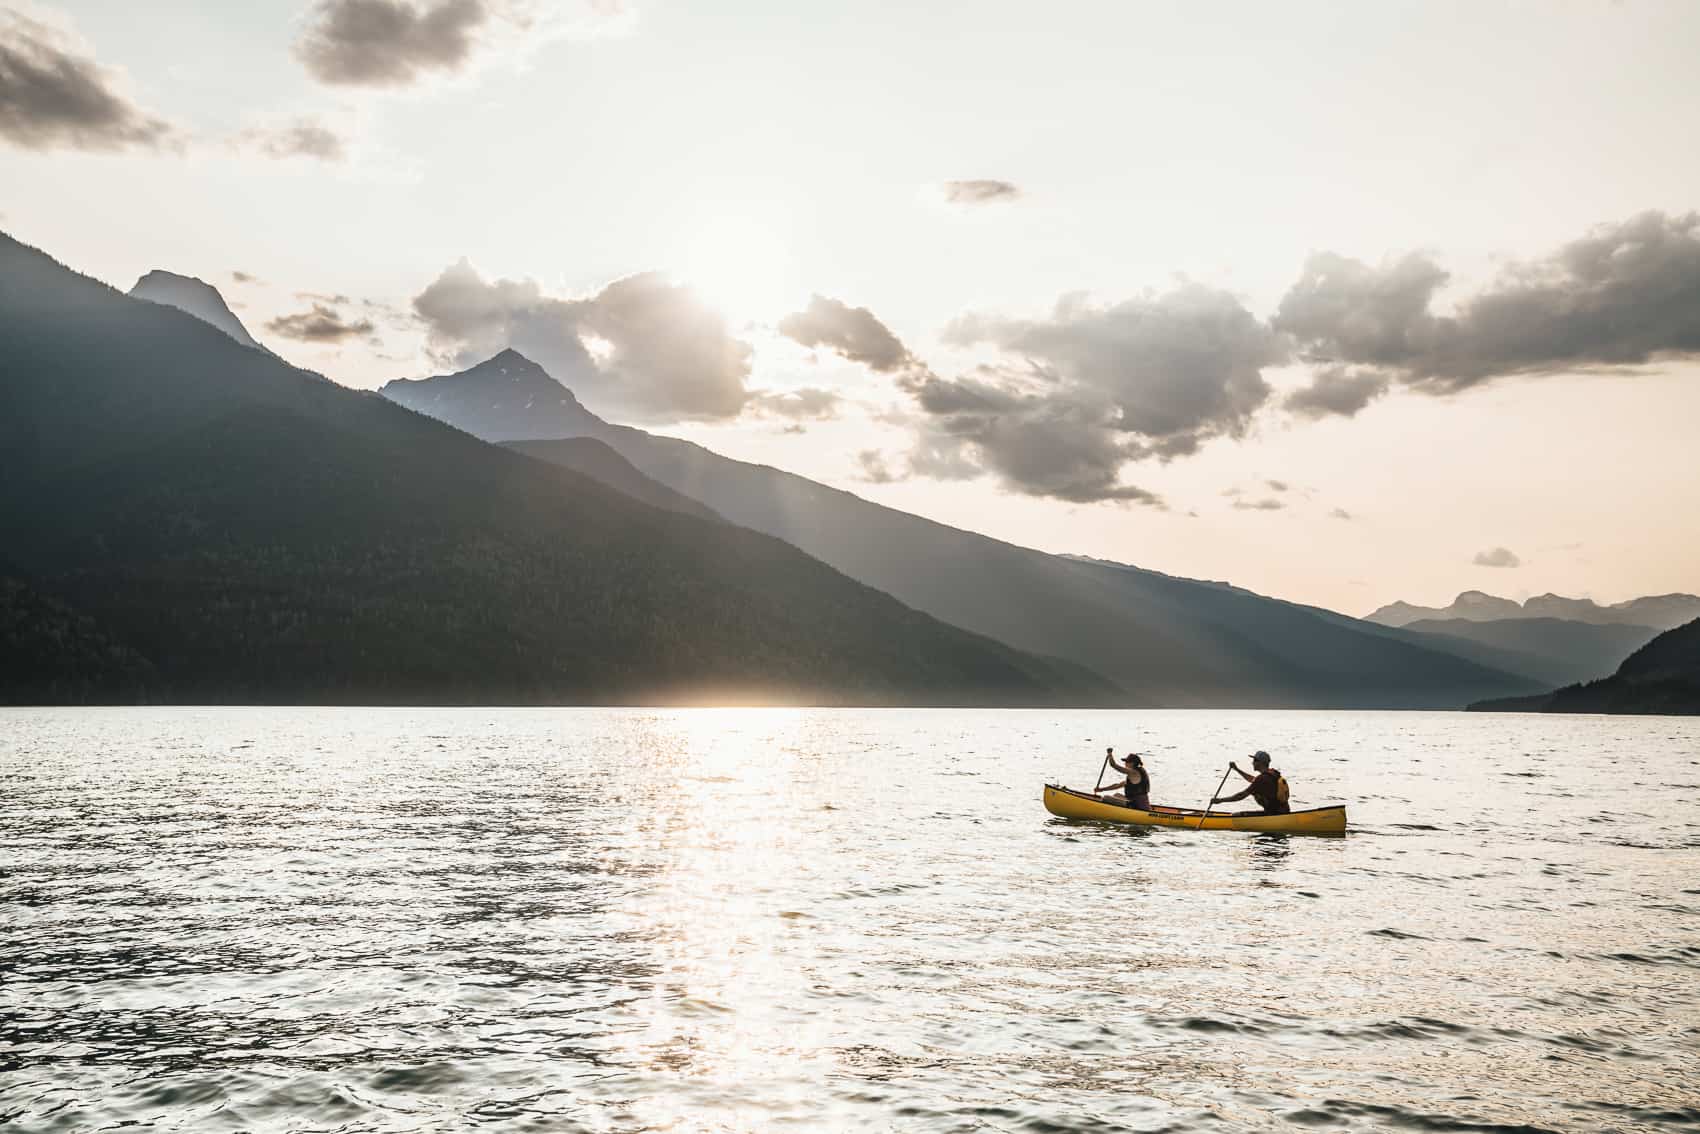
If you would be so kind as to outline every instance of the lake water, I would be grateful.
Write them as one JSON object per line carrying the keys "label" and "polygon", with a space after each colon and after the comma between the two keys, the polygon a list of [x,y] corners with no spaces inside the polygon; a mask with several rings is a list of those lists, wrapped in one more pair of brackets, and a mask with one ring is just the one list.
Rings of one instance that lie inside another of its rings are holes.
{"label": "lake water", "polygon": [[[1700,1131],[1700,720],[1351,713],[1195,712],[113,709],[0,711],[0,1124],[28,1132],[112,1128],[309,1131],[1180,1130]],[[1104,744],[1150,751],[1156,799],[1195,806],[1216,785],[1226,758],[1270,748],[1301,806],[1347,801],[1354,830],[1343,840],[1117,829],[1053,821],[1038,801],[1044,780],[1091,785]]]}

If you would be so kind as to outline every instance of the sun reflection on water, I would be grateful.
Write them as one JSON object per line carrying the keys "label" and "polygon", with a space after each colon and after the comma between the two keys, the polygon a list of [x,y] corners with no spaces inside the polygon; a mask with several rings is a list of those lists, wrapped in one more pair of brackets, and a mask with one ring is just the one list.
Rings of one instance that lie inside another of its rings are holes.
{"label": "sun reflection on water", "polygon": [[797,1010],[812,994],[804,941],[819,920],[816,912],[785,908],[784,893],[812,868],[798,846],[795,817],[827,806],[818,758],[803,755],[804,710],[778,708],[726,709],[656,714],[644,738],[655,754],[645,800],[628,811],[627,845],[641,860],[663,864],[652,886],[617,909],[649,944],[656,976],[648,992],[633,1005],[634,1026],[626,1035],[625,1058],[659,1088],[635,1100],[633,1116],[643,1125],[665,1128],[686,1094],[694,1107],[737,1109],[746,1084],[762,1082],[762,1112],[809,1109],[807,1082],[831,1069],[811,1013]]}

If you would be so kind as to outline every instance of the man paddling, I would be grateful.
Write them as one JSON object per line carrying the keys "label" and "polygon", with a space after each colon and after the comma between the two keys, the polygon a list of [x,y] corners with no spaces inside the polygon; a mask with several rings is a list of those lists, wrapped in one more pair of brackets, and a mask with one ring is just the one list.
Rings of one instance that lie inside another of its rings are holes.
{"label": "man paddling", "polygon": [[1235,802],[1253,796],[1263,814],[1285,814],[1290,812],[1288,801],[1288,785],[1279,771],[1271,767],[1271,759],[1267,751],[1258,751],[1252,758],[1255,774],[1239,769],[1236,763],[1230,762],[1229,768],[1248,782],[1248,787],[1239,793],[1229,796],[1219,796],[1211,799],[1211,805]]}

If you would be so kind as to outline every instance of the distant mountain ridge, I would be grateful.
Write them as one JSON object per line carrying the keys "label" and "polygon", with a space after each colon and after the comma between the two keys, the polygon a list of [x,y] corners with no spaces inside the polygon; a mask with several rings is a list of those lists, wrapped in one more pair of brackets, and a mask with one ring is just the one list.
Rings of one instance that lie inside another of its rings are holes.
{"label": "distant mountain ridge", "polygon": [[[1174,578],[1130,566],[1052,555],[939,524],[773,468],[735,461],[688,442],[606,422],[587,411],[562,386],[506,352],[461,374],[385,385],[383,395],[518,451],[548,458],[547,446],[521,436],[552,431],[602,440],[648,477],[709,506],[727,521],[781,538],[849,575],[943,620],[1044,656],[1069,659],[1121,685],[1129,705],[1280,707],[1460,707],[1489,688],[1530,693],[1542,683],[1472,662],[1398,632],[1220,584]],[[517,412],[526,401],[545,410],[535,421]]]}
{"label": "distant mountain ridge", "polygon": [[1667,715],[1700,715],[1700,617],[1679,627],[1664,631],[1623,661],[1612,675],[1591,682],[1574,684],[1537,696],[1482,701],[1468,706],[1473,711],[1496,711]]}
{"label": "distant mountain ridge", "polygon": [[1700,596],[1683,593],[1641,597],[1603,607],[1589,599],[1576,599],[1550,594],[1533,597],[1522,603],[1474,590],[1460,593],[1450,606],[1442,608],[1424,607],[1402,602],[1390,603],[1365,616],[1365,620],[1389,626],[1402,627],[1421,620],[1464,620],[1478,622],[1512,619],[1553,618],[1598,625],[1635,625],[1663,631],[1700,616]]}
{"label": "distant mountain ridge", "polygon": [[1598,624],[1548,617],[1526,617],[1479,621],[1465,619],[1419,620],[1403,626],[1404,631],[1431,639],[1453,652],[1557,686],[1596,678],[1612,672],[1624,659],[1660,633],[1652,627],[1617,623]]}
{"label": "distant mountain ridge", "polygon": [[220,292],[213,286],[198,278],[155,269],[142,276],[128,293],[132,297],[177,308],[217,328],[241,345],[268,353],[272,353],[254,338],[228,306]]}

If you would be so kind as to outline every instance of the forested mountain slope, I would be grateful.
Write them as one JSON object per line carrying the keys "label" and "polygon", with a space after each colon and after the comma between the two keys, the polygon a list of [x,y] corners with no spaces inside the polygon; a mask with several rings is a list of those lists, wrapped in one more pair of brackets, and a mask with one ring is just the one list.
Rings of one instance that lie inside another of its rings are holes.
{"label": "forested mountain slope", "polygon": [[1623,661],[1612,675],[1590,682],[1573,684],[1544,695],[1479,702],[1470,706],[1471,710],[1625,714],[1700,715],[1700,618],[1659,635]]}
{"label": "forested mountain slope", "polygon": [[7,490],[0,504],[0,544],[30,609],[75,626],[79,652],[131,659],[157,699],[230,702],[572,702],[727,699],[794,702],[1047,704],[1109,698],[1106,683],[1076,666],[1045,661],[925,616],[770,537],[637,501],[589,477],[492,446],[374,395],[347,390],[250,348],[180,310],[128,298],[0,235],[0,440]]}

